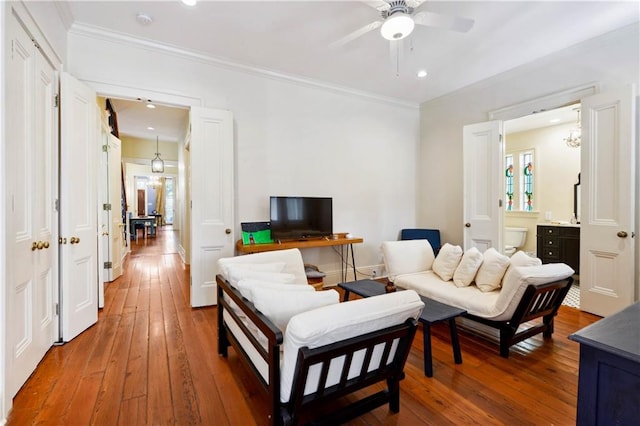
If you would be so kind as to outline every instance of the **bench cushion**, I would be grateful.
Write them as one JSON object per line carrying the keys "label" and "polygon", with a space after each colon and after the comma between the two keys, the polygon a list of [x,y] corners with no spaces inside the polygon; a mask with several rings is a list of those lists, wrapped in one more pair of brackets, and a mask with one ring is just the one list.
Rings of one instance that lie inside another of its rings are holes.
{"label": "bench cushion", "polygon": [[388,277],[390,281],[394,282],[397,275],[406,274],[430,270],[434,261],[435,256],[432,248],[427,240],[403,240],[399,241],[386,241],[382,243],[383,257]]}

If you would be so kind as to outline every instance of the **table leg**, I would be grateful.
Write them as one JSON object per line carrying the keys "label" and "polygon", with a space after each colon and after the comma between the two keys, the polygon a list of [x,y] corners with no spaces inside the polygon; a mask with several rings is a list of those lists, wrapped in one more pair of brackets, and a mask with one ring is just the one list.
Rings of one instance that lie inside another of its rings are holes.
{"label": "table leg", "polygon": [[431,340],[430,325],[426,323],[423,323],[423,340],[424,362],[424,368],[425,376],[429,377],[433,377],[432,359]]}
{"label": "table leg", "polygon": [[357,280],[356,271],[356,267],[354,253],[353,244],[349,244],[348,248],[347,249],[347,257],[349,248],[351,249],[351,253],[353,270],[353,276],[354,281]]}
{"label": "table leg", "polygon": [[345,290],[345,292],[343,298],[343,302],[345,302],[349,300],[350,292],[350,290]]}
{"label": "table leg", "polygon": [[462,363],[461,351],[458,338],[455,317],[449,320],[450,331],[453,350],[454,360],[457,365]]}

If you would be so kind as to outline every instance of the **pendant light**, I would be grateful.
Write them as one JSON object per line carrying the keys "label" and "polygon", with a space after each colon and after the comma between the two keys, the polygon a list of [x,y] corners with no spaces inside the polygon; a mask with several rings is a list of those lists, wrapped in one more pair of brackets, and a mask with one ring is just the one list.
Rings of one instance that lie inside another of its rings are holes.
{"label": "pendant light", "polygon": [[164,162],[160,157],[160,155],[158,145],[158,137],[156,137],[156,156],[151,161],[151,168],[153,173],[163,173],[164,171]]}

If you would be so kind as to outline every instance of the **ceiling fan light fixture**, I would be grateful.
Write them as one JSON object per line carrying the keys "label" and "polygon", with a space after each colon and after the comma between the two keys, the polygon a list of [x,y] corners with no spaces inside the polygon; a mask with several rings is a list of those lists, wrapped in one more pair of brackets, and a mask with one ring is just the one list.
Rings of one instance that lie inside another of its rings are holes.
{"label": "ceiling fan light fixture", "polygon": [[402,13],[395,13],[385,20],[381,27],[380,31],[383,38],[391,41],[395,40],[399,40],[404,38],[411,34],[415,26],[413,19],[408,14]]}

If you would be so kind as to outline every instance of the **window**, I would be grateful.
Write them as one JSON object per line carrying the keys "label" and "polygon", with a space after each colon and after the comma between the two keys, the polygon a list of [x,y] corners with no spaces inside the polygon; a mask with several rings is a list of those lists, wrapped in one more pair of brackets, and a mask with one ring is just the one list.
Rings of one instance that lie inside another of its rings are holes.
{"label": "window", "polygon": [[520,162],[522,174],[521,187],[521,211],[533,211],[533,200],[534,188],[533,175],[534,171],[533,162],[533,152],[525,152],[520,154]]}
{"label": "window", "polygon": [[[530,212],[534,211],[534,154],[533,150],[529,150],[506,154],[504,158],[505,187],[506,211],[517,211]],[[517,163],[513,160],[518,159]]]}
{"label": "window", "polygon": [[505,155],[505,193],[507,202],[506,207],[506,211],[513,211],[514,184],[514,172],[513,155]]}

